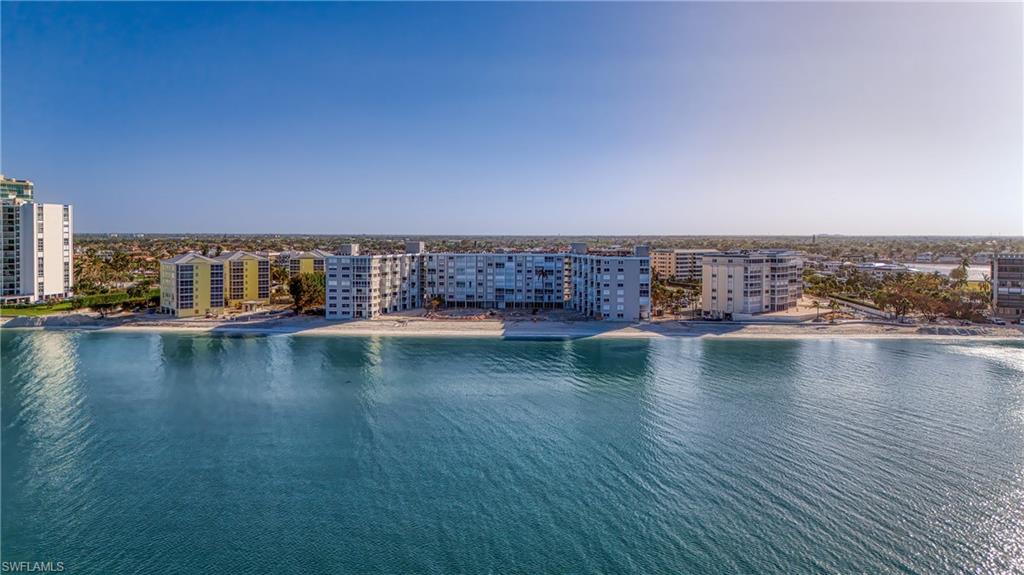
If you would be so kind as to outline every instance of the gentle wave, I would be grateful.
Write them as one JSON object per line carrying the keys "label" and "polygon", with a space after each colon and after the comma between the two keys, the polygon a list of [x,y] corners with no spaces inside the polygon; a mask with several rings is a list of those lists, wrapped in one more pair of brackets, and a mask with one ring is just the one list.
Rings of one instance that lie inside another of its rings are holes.
{"label": "gentle wave", "polygon": [[590,340],[515,341],[378,338],[255,337],[233,338],[155,334],[4,332],[2,336],[2,553],[5,561],[60,560],[74,573],[155,572],[480,572],[669,573],[765,572],[784,573],[1008,572],[1024,570],[1024,351],[1018,343],[899,341]]}

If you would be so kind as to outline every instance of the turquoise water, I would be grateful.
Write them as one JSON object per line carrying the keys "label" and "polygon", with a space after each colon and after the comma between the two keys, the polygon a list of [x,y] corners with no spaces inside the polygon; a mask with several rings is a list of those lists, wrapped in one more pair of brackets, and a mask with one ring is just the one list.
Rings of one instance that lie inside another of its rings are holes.
{"label": "turquoise water", "polygon": [[535,341],[274,336],[242,338],[148,334],[6,331],[2,335],[2,560],[64,561],[68,573],[716,573],[899,573],[1004,572],[1024,570],[1024,347],[1018,343],[895,341],[711,341],[698,339]]}

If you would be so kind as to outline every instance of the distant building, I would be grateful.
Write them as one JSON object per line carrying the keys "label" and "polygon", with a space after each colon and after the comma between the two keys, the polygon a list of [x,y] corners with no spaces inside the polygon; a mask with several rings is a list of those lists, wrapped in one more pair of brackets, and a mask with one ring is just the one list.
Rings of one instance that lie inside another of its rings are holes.
{"label": "distant building", "polygon": [[293,276],[303,273],[321,272],[325,272],[325,266],[326,258],[333,254],[322,250],[316,249],[316,250],[300,252],[291,252],[287,260],[288,266],[289,274]]}
{"label": "distant building", "polygon": [[832,273],[836,273],[840,271],[844,265],[843,261],[833,260],[820,261],[818,266],[820,270]]}
{"label": "distant building", "polygon": [[931,263],[933,260],[933,256],[932,252],[921,252],[916,255],[915,262],[922,263]]}
{"label": "distant building", "polygon": [[224,262],[195,253],[187,253],[160,262],[160,304],[161,312],[180,317],[203,316],[209,314],[217,315],[223,312],[225,303]]}
{"label": "distant building", "polygon": [[1000,317],[1019,321],[1024,313],[1024,253],[1003,253],[994,256],[991,263],[992,303],[994,315]]}
{"label": "distant building", "polygon": [[732,251],[711,253],[703,256],[702,277],[702,305],[705,316],[716,318],[728,318],[735,319],[760,313],[782,311],[796,306],[802,294],[802,261],[795,253],[785,250],[762,250],[758,251]]}
{"label": "distant building", "polygon": [[871,262],[869,263],[859,263],[854,266],[857,271],[871,275],[875,279],[880,281],[890,276],[901,275],[917,271],[902,264],[894,263]]}
{"label": "distant building", "polygon": [[990,264],[994,255],[993,252],[976,252],[971,258],[971,264]]}
{"label": "distant building", "polygon": [[249,308],[270,303],[270,281],[269,258],[252,253],[241,251],[220,253],[215,259],[224,265],[224,295],[226,308]]}
{"label": "distant building", "polygon": [[31,181],[8,178],[0,174],[0,211],[2,215],[2,279],[0,283],[0,299],[6,302],[26,302],[68,297],[73,293],[74,277],[73,210],[71,205],[34,202],[34,186]]}
{"label": "distant building", "polygon": [[670,278],[686,281],[701,279],[701,261],[704,254],[715,252],[717,250],[705,249],[656,249],[651,251],[651,267],[657,277],[662,278]]}

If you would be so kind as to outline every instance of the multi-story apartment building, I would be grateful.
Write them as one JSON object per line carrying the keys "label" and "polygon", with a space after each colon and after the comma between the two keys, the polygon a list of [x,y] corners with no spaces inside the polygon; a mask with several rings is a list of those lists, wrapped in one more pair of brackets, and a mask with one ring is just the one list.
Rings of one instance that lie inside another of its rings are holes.
{"label": "multi-story apartment building", "polygon": [[0,174],[0,199],[6,199],[26,201],[32,201],[34,197],[34,185],[32,181],[10,178]]}
{"label": "multi-story apartment building", "polygon": [[434,253],[424,256],[424,293],[427,301],[437,298],[447,307],[462,307],[503,309],[526,308],[563,308],[566,299],[567,287],[565,254],[553,253]]}
{"label": "multi-story apartment building", "polygon": [[195,253],[188,253],[160,262],[160,302],[161,312],[180,317],[189,317],[220,314],[224,310],[225,298],[225,285],[224,262]]}
{"label": "multi-story apartment building", "polygon": [[1004,253],[994,255],[991,262],[992,307],[994,315],[1006,319],[1020,321],[1024,315],[1024,253]]}
{"label": "multi-story apartment building", "polygon": [[221,253],[215,259],[224,265],[224,296],[226,308],[249,308],[270,303],[270,266],[268,258],[249,252],[238,251]]}
{"label": "multi-story apartment building", "polygon": [[31,181],[8,178],[0,174],[0,210],[2,210],[2,272],[2,283],[0,283],[0,295],[3,301],[28,301],[33,299],[34,292],[22,293],[22,236],[21,221],[22,205],[33,201],[34,186]]}
{"label": "multi-story apartment building", "polygon": [[71,295],[73,283],[73,244],[72,227],[73,217],[71,205],[37,203],[33,202],[20,205],[21,247],[21,289],[23,294],[34,294],[33,300],[42,300],[54,298],[63,298]]}
{"label": "multi-story apartment building", "polygon": [[702,269],[702,306],[705,317],[738,319],[754,314],[787,310],[795,306],[802,295],[802,262],[794,252],[784,250],[716,252],[704,255]]}
{"label": "multi-story apartment building", "polygon": [[592,317],[622,321],[648,319],[650,314],[650,264],[648,255],[586,254],[586,245],[575,245],[576,253],[425,253],[421,242],[409,242],[403,255],[359,255],[358,245],[343,246],[340,254],[327,258],[326,314],[329,319],[373,318],[382,314],[422,307],[427,302],[436,301],[447,307],[462,307],[504,309],[555,309],[570,307]]}
{"label": "multi-story apartment building", "polygon": [[389,313],[423,307],[422,280],[423,246],[422,242],[411,242],[406,245],[406,254],[384,255],[360,255],[358,243],[343,245],[338,254],[326,257],[326,291],[325,314],[328,319],[366,319]]}
{"label": "multi-story apartment building", "polygon": [[0,298],[4,301],[36,301],[70,296],[73,291],[73,210],[71,205],[40,203],[33,201],[34,187],[31,181],[6,178],[0,174],[0,211],[3,215],[0,230],[0,246],[2,250],[2,281],[0,285]]}
{"label": "multi-story apartment building", "polygon": [[590,254],[585,243],[573,243],[567,258],[570,280],[570,291],[567,306],[593,318],[617,321],[640,321],[650,319],[650,296],[651,267],[648,249],[642,246],[635,249],[633,255],[608,253]]}
{"label": "multi-story apartment building", "polygon": [[321,272],[325,272],[325,267],[326,259],[332,255],[328,252],[317,249],[315,250],[300,252],[293,252],[288,255],[287,262],[289,274],[293,276],[303,273]]}
{"label": "multi-story apartment building", "polygon": [[655,249],[650,252],[651,267],[658,278],[671,278],[684,281],[696,280],[701,278],[702,270],[702,258],[704,254],[715,252],[717,250],[705,249]]}

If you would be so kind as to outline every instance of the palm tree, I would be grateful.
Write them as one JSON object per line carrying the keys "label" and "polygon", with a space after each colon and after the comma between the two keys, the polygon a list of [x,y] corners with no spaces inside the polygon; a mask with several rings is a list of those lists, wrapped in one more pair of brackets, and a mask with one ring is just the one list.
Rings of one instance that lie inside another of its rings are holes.
{"label": "palm tree", "polygon": [[969,257],[965,256],[962,260],[960,266],[954,269],[950,273],[950,279],[952,280],[954,288],[960,289],[967,284],[968,276],[968,269],[970,265]]}

